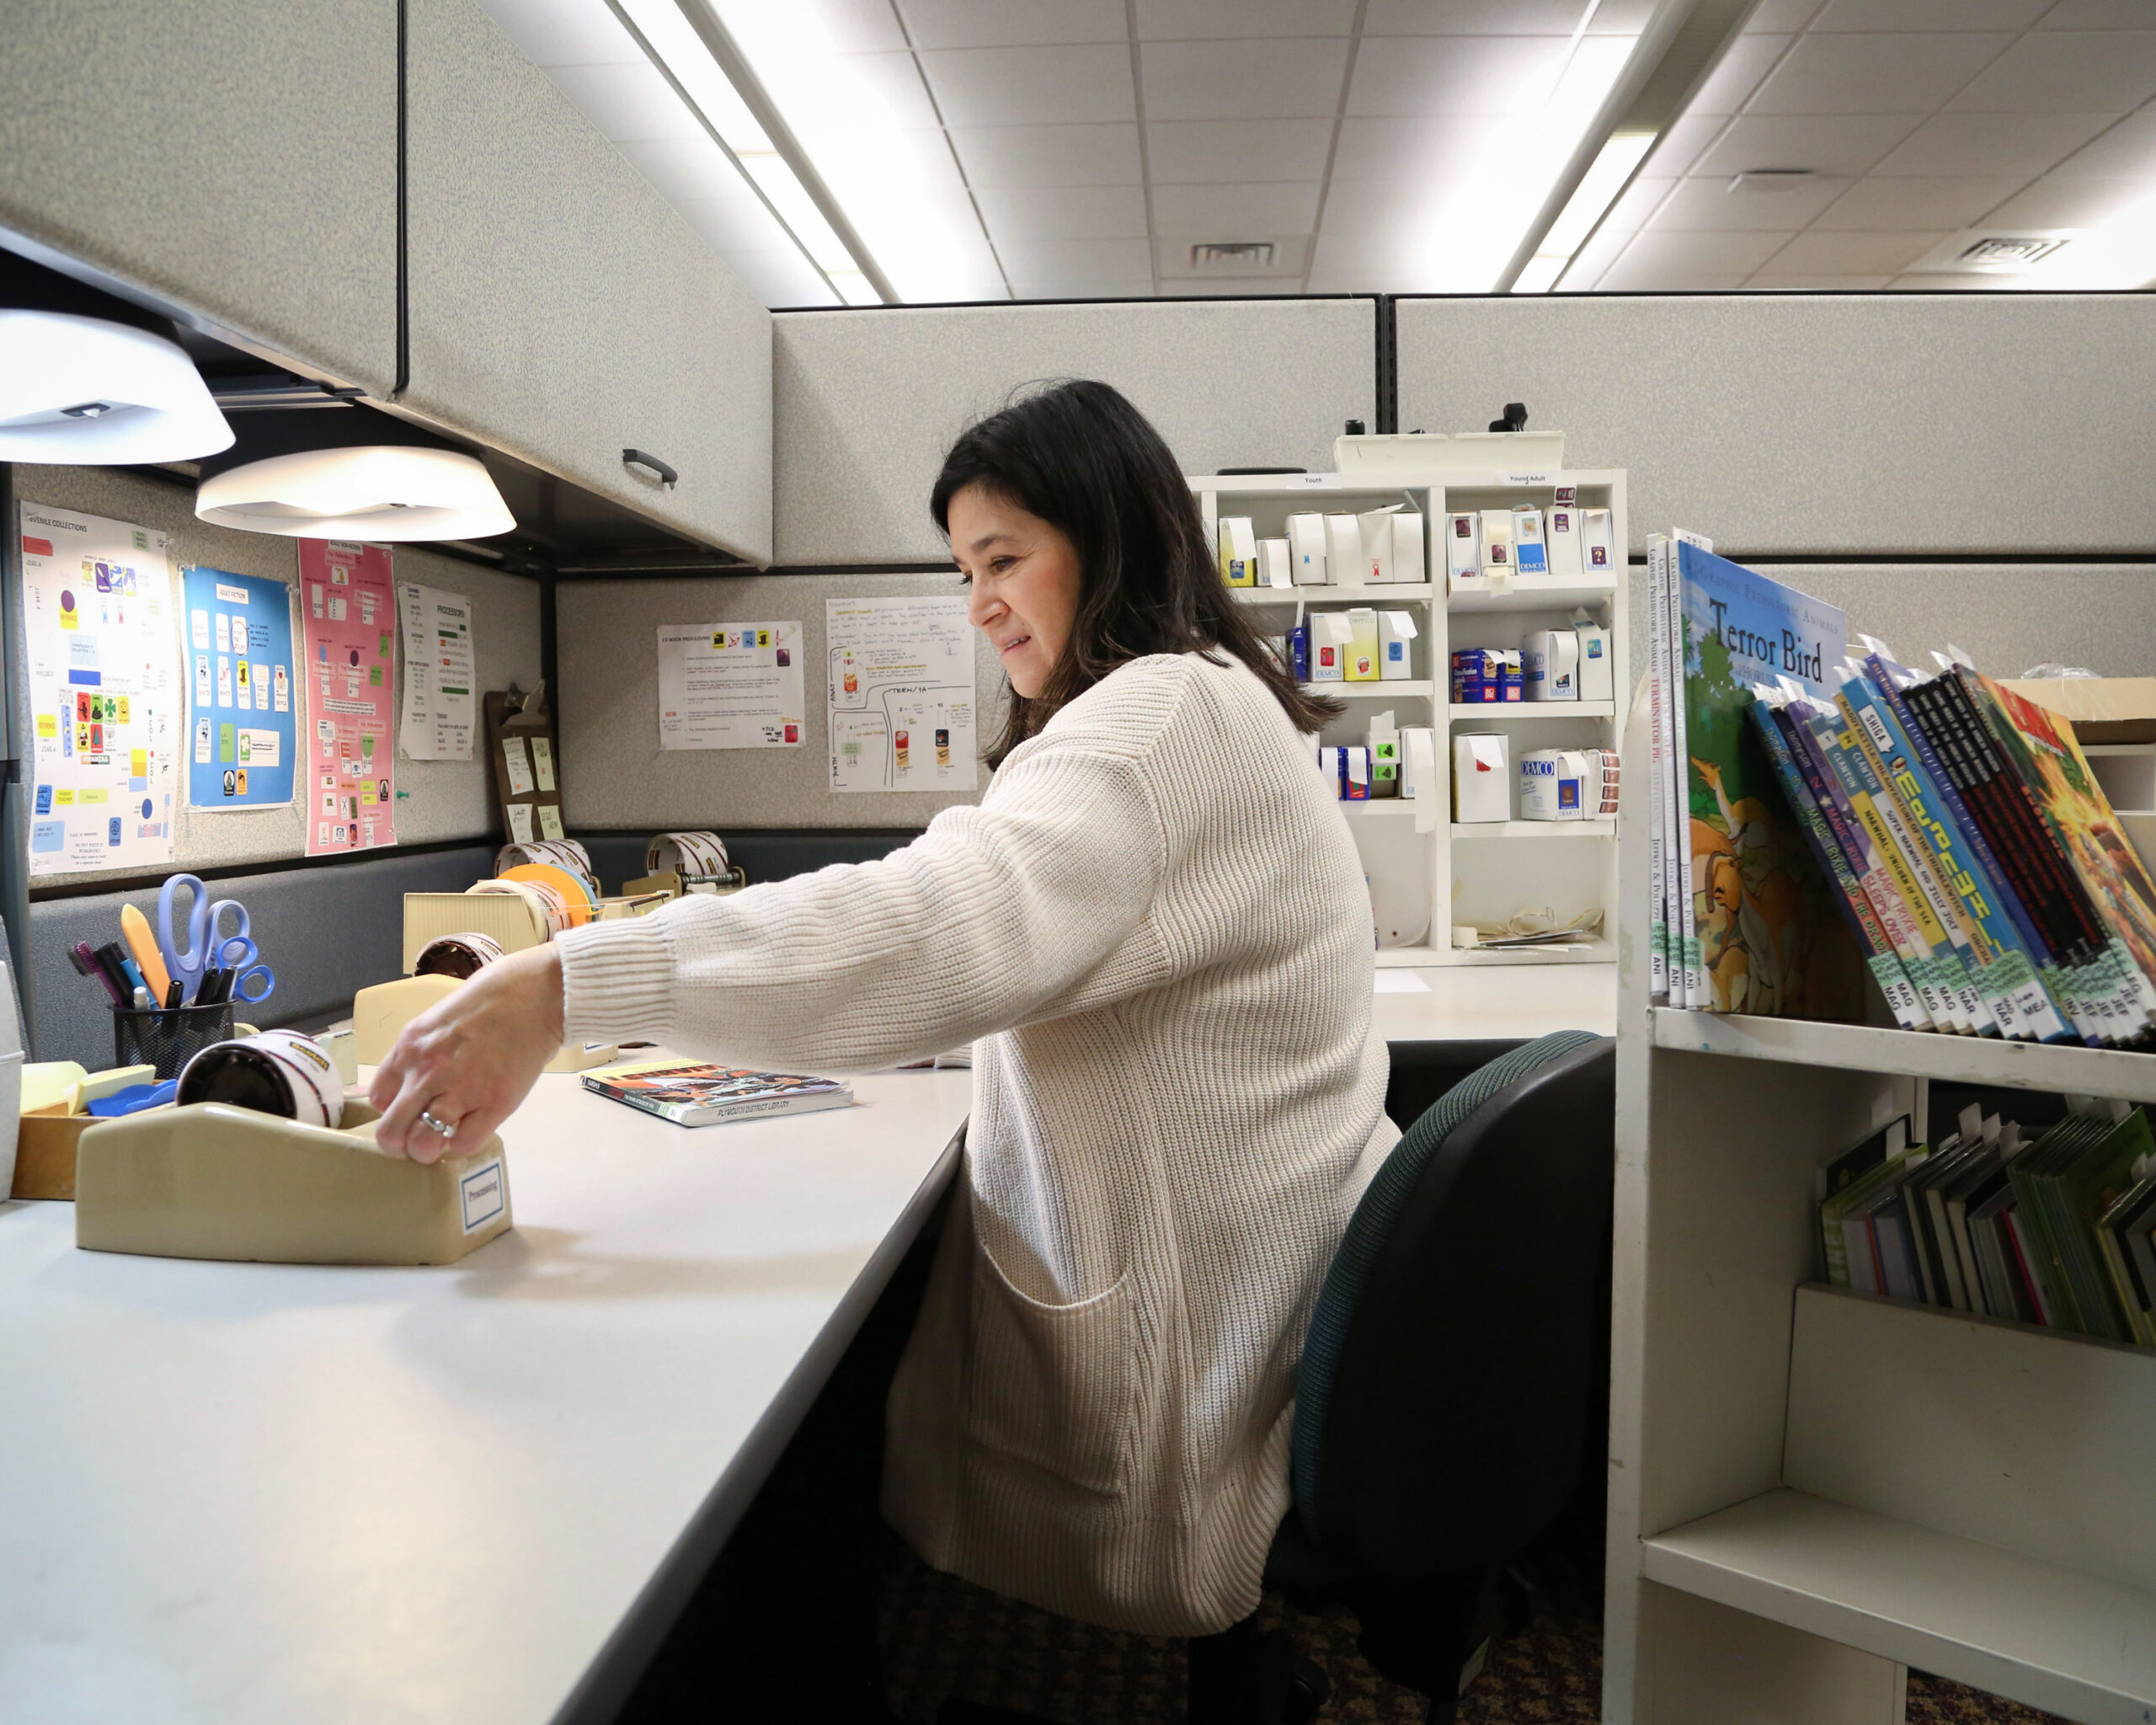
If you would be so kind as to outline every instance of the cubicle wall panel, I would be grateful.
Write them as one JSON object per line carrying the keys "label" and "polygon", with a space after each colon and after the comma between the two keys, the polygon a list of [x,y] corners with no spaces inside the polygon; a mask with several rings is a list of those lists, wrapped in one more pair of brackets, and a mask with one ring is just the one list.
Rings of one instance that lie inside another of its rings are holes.
{"label": "cubicle wall panel", "polygon": [[[378,851],[350,862],[221,878],[212,884],[215,898],[236,900],[248,910],[251,932],[277,980],[275,991],[259,1007],[239,1007],[237,1017],[262,1028],[290,1023],[312,1028],[348,1015],[355,991],[400,975],[403,959],[403,897],[406,892],[457,892],[491,873],[494,846],[489,843],[420,854]],[[98,945],[119,937],[120,907],[131,903],[156,923],[158,893],[154,889],[37,901],[30,908],[30,940],[35,1007],[35,1055],[42,1060],[76,1060],[93,1070],[111,1065],[115,1052],[109,1010],[98,985],[73,974],[66,953],[78,940]]]}
{"label": "cubicle wall panel", "polygon": [[1711,535],[1729,553],[2119,553],[2156,546],[2156,490],[2144,483],[2147,451],[2156,441],[2156,297],[2143,295],[1881,295],[1404,299],[1398,303],[1399,425],[1434,432],[1483,429],[1508,400],[1527,404],[1531,428],[1565,430],[1568,464],[1628,468],[1635,553],[1648,531],[1678,524]]}
{"label": "cubicle wall panel", "polygon": [[[112,469],[24,466],[15,470],[19,499],[78,510],[166,532],[176,602],[182,566],[195,564],[298,585],[296,540],[212,526],[194,517],[192,491]],[[392,552],[395,576],[462,593],[472,599],[479,689],[504,688],[513,679],[528,687],[539,678],[540,590],[536,584],[410,547]],[[400,840],[412,843],[490,835],[498,825],[488,803],[483,740],[468,762],[398,761],[396,816]],[[185,868],[224,868],[298,857],[305,852],[305,817],[297,805],[230,812],[179,810],[174,866]],[[34,734],[24,662],[19,654],[12,669],[23,734]],[[33,889],[93,882],[109,870],[36,877]],[[296,730],[303,745],[309,733],[303,680]],[[398,655],[401,697],[404,655],[400,640]]]}
{"label": "cubicle wall panel", "polygon": [[66,257],[287,357],[300,368],[386,394],[395,379],[398,0],[194,0],[183,8],[146,8],[136,0],[13,0],[0,24],[0,228],[39,255]]}
{"label": "cubicle wall panel", "polygon": [[[862,571],[839,574],[564,582],[557,589],[563,816],[570,827],[712,830],[724,835],[737,828],[921,828],[943,808],[977,800],[989,774],[981,763],[973,793],[832,793],[828,741],[825,607],[827,600],[929,595],[957,597],[963,592],[954,574],[894,574]],[[805,735],[799,747],[661,751],[659,748],[657,638],[661,625],[795,622],[803,625]],[[974,673],[982,745],[1001,718],[1004,673],[984,638],[975,635]]]}
{"label": "cubicle wall panel", "polygon": [[1095,377],[1121,388],[1162,432],[1185,473],[1213,473],[1225,464],[1331,468],[1333,441],[1348,417],[1374,423],[1375,307],[1369,299],[996,306],[780,313],[774,322],[775,496],[777,562],[786,565],[934,561],[947,554],[928,514],[929,494],[947,447],[969,423],[1001,405],[1014,388],[1039,379]]}
{"label": "cubicle wall panel", "polygon": [[[2156,563],[1902,563],[1854,562],[1760,563],[1763,573],[1844,609],[1852,633],[1869,633],[1886,641],[1904,663],[1929,670],[1929,651],[1954,644],[1988,674],[2010,677],[2045,661],[2082,667],[2106,676],[2146,676],[2156,654]],[[1648,650],[1646,572],[1636,564],[1630,571],[1632,633],[1630,669],[1634,681],[1645,673]]]}
{"label": "cubicle wall panel", "polygon": [[[759,564],[771,560],[771,316],[686,222],[471,0],[409,0],[408,163],[411,384],[401,401],[420,413],[693,537]],[[628,447],[652,453],[679,471],[673,489],[622,459]]]}

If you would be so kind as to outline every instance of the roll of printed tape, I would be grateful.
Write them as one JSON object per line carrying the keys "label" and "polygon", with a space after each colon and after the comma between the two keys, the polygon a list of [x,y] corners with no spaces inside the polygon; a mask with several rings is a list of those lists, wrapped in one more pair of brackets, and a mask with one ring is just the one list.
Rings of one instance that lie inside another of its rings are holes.
{"label": "roll of printed tape", "polygon": [[600,895],[596,874],[587,850],[577,841],[564,839],[515,841],[504,846],[496,855],[496,873],[498,877],[522,864],[544,864],[559,868],[580,878],[590,885],[595,899]]}
{"label": "roll of printed tape", "polygon": [[526,879],[504,878],[478,882],[466,890],[469,894],[499,893],[520,896],[531,907],[549,938],[572,926],[569,905],[558,889],[550,884]]}
{"label": "roll of printed tape", "polygon": [[342,1084],[333,1056],[312,1039],[290,1030],[275,1029],[213,1044],[197,1054],[181,1071],[174,1097],[178,1105],[217,1102],[291,1119],[302,1124],[339,1128],[344,1107]]}
{"label": "roll of printed tape", "polygon": [[677,873],[686,879],[723,877],[728,873],[731,867],[725,843],[716,833],[707,831],[661,833],[653,838],[647,847],[646,873]]}
{"label": "roll of printed tape", "polygon": [[568,916],[568,926],[579,927],[593,919],[598,908],[599,896],[593,885],[575,872],[542,862],[515,866],[498,878],[505,880],[533,884],[550,889],[560,897]]}
{"label": "roll of printed tape", "polygon": [[414,975],[439,975],[464,980],[476,975],[479,969],[504,957],[501,946],[488,936],[474,932],[462,932],[435,937],[422,947],[414,962]]}

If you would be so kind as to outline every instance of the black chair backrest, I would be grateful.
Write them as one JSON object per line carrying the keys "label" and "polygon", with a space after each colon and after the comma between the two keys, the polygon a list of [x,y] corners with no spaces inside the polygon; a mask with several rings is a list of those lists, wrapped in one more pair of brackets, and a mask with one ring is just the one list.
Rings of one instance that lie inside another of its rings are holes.
{"label": "black chair backrest", "polygon": [[1324,1558],[1362,1574],[1407,1578],[1465,1573],[1507,1559],[1558,1514],[1577,1480],[1604,1303],[1614,1159],[1614,1042],[1572,1031],[1540,1039],[1497,1060],[1451,1090],[1405,1134],[1359,1204],[1321,1295],[1301,1365],[1294,1449],[1296,1514]]}

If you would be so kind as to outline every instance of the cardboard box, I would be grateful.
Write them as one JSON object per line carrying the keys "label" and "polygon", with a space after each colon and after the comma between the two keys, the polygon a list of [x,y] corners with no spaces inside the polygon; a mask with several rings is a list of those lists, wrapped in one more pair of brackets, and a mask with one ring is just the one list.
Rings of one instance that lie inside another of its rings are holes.
{"label": "cardboard box", "polygon": [[1423,584],[1428,580],[1423,515],[1417,510],[1407,509],[1395,515],[1392,529],[1392,571],[1394,581],[1404,584]]}
{"label": "cardboard box", "polygon": [[1401,505],[1390,505],[1376,510],[1364,512],[1358,515],[1360,550],[1360,579],[1366,584],[1391,584],[1394,580],[1395,522],[1401,510]]}
{"label": "cardboard box", "polygon": [[1502,733],[1462,733],[1454,735],[1452,781],[1454,821],[1467,824],[1507,820],[1511,816],[1511,778],[1508,764],[1509,739]]}
{"label": "cardboard box", "polygon": [[99,1121],[91,1114],[67,1114],[62,1104],[22,1114],[10,1195],[16,1199],[71,1200],[75,1197],[77,1146],[83,1132]]}
{"label": "cardboard box", "polygon": [[1573,488],[1560,488],[1558,500],[1547,514],[1545,538],[1549,570],[1553,580],[1579,579],[1584,575],[1582,515],[1576,504],[1567,499]]}
{"label": "cardboard box", "polygon": [[1503,654],[1486,649],[1460,649],[1452,654],[1450,701],[1454,704],[1497,703],[1503,699]]}
{"label": "cardboard box", "polygon": [[2073,723],[2077,740],[2084,745],[2156,742],[2156,677],[2086,679],[2001,679],[2004,686]]}
{"label": "cardboard box", "polygon": [[1357,606],[1348,609],[1344,615],[1352,634],[1347,649],[1345,681],[1358,682],[1380,680],[1380,657],[1377,612],[1374,608]]}
{"label": "cardboard box", "polygon": [[1587,574],[1604,577],[1613,575],[1617,567],[1613,534],[1611,511],[1606,509],[1585,509],[1582,513],[1582,531]]}
{"label": "cardboard box", "polygon": [[1258,585],[1277,589],[1291,588],[1294,584],[1293,562],[1287,538],[1267,538],[1258,541]]}
{"label": "cardboard box", "polygon": [[1370,795],[1369,756],[1368,748],[1361,746],[1340,746],[1327,750],[1335,764],[1336,782],[1338,798],[1345,801],[1368,800]]}
{"label": "cardboard box", "polygon": [[1501,701],[1507,702],[1518,702],[1524,700],[1524,654],[1519,649],[1506,649],[1499,655],[1502,661],[1502,680]]}
{"label": "cardboard box", "polygon": [[1512,510],[1514,569],[1521,579],[1544,579],[1550,574],[1542,512],[1539,508],[1518,507]]}
{"label": "cardboard box", "polygon": [[1578,698],[1582,701],[1610,701],[1614,699],[1614,671],[1609,630],[1590,622],[1578,621],[1573,625],[1578,649]]}
{"label": "cardboard box", "polygon": [[1401,756],[1401,793],[1404,798],[1426,802],[1436,798],[1437,777],[1434,729],[1427,726],[1405,727],[1400,732]]}
{"label": "cardboard box", "polygon": [[1323,515],[1315,513],[1297,513],[1288,515],[1286,525],[1294,582],[1297,585],[1321,585],[1329,584],[1326,558],[1326,536]]}
{"label": "cardboard box", "polygon": [[1514,569],[1512,539],[1513,516],[1510,509],[1481,510],[1480,531],[1482,574],[1492,588],[1509,586]]}
{"label": "cardboard box", "polygon": [[1578,700],[1579,638],[1572,629],[1532,631],[1523,640],[1524,699],[1530,702],[1572,702]]}
{"label": "cardboard box", "polygon": [[1225,584],[1231,587],[1250,587],[1257,585],[1257,544],[1251,518],[1225,515],[1218,521],[1218,554],[1219,571]]}
{"label": "cardboard box", "polygon": [[1412,680],[1414,675],[1412,644],[1418,632],[1412,614],[1405,610],[1385,610],[1377,612],[1378,639],[1381,680]]}
{"label": "cardboard box", "polygon": [[1474,512],[1450,512],[1446,517],[1445,539],[1448,586],[1450,591],[1476,591],[1487,587],[1483,574],[1479,515]]}
{"label": "cardboard box", "polygon": [[1582,819],[1585,810],[1587,761],[1580,751],[1547,749],[1529,751],[1518,762],[1518,820],[1551,821]]}
{"label": "cardboard box", "polygon": [[1397,798],[1401,792],[1401,734],[1389,711],[1373,718],[1366,739],[1371,776],[1370,793],[1374,798]]}
{"label": "cardboard box", "polygon": [[1347,660],[1353,632],[1346,617],[1335,611],[1313,611],[1308,618],[1310,647],[1310,682],[1317,684],[1345,681]]}
{"label": "cardboard box", "polygon": [[1364,578],[1360,528],[1358,517],[1353,514],[1336,513],[1325,515],[1326,564],[1331,585],[1360,584]]}

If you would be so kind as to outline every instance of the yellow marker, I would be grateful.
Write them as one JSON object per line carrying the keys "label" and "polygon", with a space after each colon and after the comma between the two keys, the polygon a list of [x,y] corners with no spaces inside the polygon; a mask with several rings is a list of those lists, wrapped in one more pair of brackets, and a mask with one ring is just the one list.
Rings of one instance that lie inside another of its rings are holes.
{"label": "yellow marker", "polygon": [[130,904],[121,908],[122,936],[151,989],[156,1002],[162,1007],[168,990],[170,978],[150,924],[142,911]]}

